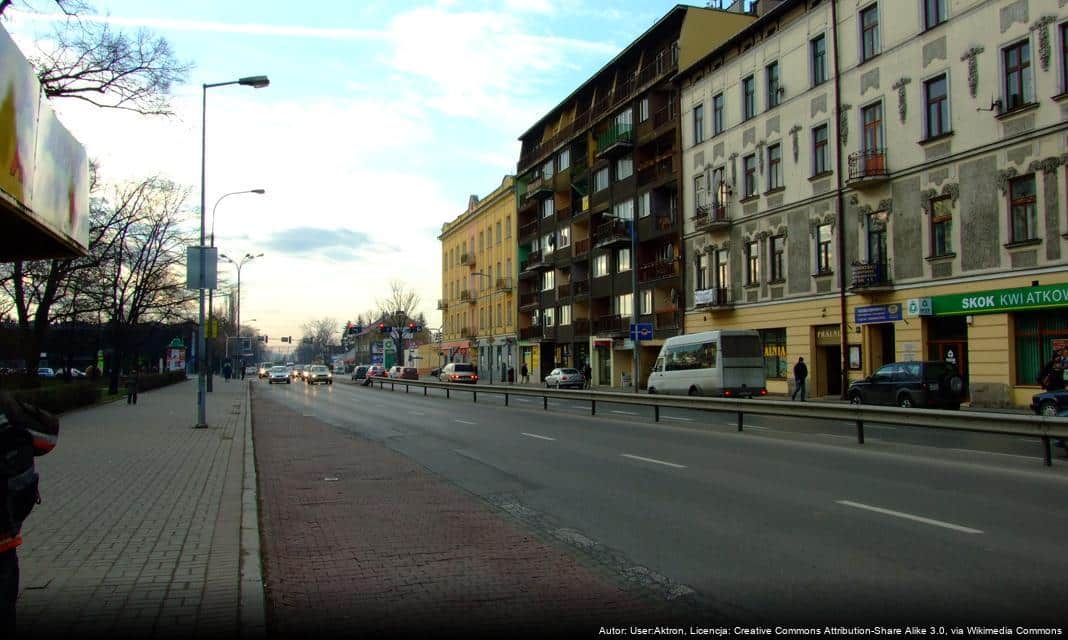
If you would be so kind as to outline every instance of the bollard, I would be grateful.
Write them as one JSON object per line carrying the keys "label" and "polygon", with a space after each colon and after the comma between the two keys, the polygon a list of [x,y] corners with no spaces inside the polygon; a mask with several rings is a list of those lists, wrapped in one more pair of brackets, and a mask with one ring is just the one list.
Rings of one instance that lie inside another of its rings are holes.
{"label": "bollard", "polygon": [[743,429],[743,412],[739,411],[737,413],[737,431],[742,433]]}
{"label": "bollard", "polygon": [[547,396],[543,396],[543,409],[546,410],[548,409],[548,398]]}
{"label": "bollard", "polygon": [[473,402],[476,403],[477,403],[477,391],[472,391],[473,395]]}
{"label": "bollard", "polygon": [[424,391],[424,395],[425,397],[428,396],[428,387],[426,386],[423,387]]}
{"label": "bollard", "polygon": [[1044,464],[1046,466],[1051,466],[1051,460],[1052,456],[1051,447],[1051,441],[1049,436],[1041,436],[1043,450]]}
{"label": "bollard", "polygon": [[506,407],[509,406],[509,395],[510,394],[506,393],[504,395],[504,402]]}
{"label": "bollard", "polygon": [[858,419],[856,422],[857,434],[858,440],[858,444],[864,444],[864,425],[863,420]]}
{"label": "bollard", "polygon": [[591,415],[596,415],[596,399],[592,399],[591,402]]}
{"label": "bollard", "polygon": [[406,382],[405,387],[405,392],[408,393],[409,391],[409,386]]}
{"label": "bollard", "polygon": [[446,396],[448,400],[450,397],[450,389],[448,388],[446,388]]}
{"label": "bollard", "polygon": [[660,420],[660,416],[659,407],[658,405],[654,405],[654,422],[659,422]]}

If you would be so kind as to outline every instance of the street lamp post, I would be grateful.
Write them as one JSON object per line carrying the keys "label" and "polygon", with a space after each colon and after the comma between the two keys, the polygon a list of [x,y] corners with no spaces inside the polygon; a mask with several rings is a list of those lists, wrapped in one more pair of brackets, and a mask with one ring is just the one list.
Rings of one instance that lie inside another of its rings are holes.
{"label": "street lamp post", "polygon": [[[218,198],[212,210],[210,233],[210,246],[214,248],[214,228],[217,208],[222,200],[229,196],[243,194],[264,194],[265,190],[261,188],[231,192],[224,194]],[[212,344],[208,342],[208,352],[205,354],[208,361],[208,373],[206,391],[210,393],[213,389],[214,365],[214,354],[211,348]],[[213,321],[213,298],[214,288],[209,289],[208,316],[208,326],[212,325]]]}
{"label": "street lamp post", "polygon": [[206,110],[207,90],[211,88],[235,84],[260,88],[269,86],[268,76],[249,76],[237,80],[219,83],[206,83],[202,85],[202,155],[201,178],[199,268],[198,297],[199,307],[198,320],[199,324],[198,337],[198,380],[196,428],[207,428],[206,411],[206,360],[204,356],[206,347],[205,324],[205,298],[204,291],[206,287],[205,274],[206,263],[205,238],[205,194],[206,172]]}
{"label": "street lamp post", "polygon": [[235,307],[236,324],[239,341],[239,348],[240,350],[241,322],[240,318],[241,302],[241,272],[244,265],[249,262],[257,258],[263,257],[263,253],[256,254],[246,253],[239,261],[235,261],[224,254],[220,255],[220,258],[236,266],[237,272],[237,299]]}

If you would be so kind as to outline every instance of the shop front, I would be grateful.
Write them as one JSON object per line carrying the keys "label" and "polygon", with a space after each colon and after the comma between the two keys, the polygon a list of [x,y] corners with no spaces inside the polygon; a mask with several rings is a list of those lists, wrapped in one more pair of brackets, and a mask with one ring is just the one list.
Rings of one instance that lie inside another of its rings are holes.
{"label": "shop front", "polygon": [[842,377],[841,331],[839,323],[815,326],[816,361],[814,367],[810,367],[810,393],[814,396],[839,396],[842,392]]}

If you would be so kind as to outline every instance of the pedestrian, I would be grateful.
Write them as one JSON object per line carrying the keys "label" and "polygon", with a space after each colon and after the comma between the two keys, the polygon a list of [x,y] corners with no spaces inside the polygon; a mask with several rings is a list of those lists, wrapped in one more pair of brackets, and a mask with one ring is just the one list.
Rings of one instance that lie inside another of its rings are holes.
{"label": "pedestrian", "polygon": [[59,423],[54,416],[15,399],[7,394],[0,394],[0,638],[16,638],[16,602],[19,590],[19,572],[17,548],[22,542],[20,534],[23,522],[40,499],[39,488],[39,477],[34,468],[34,458],[50,452],[57,442]]}
{"label": "pedestrian", "polygon": [[1049,359],[1041,369],[1036,380],[1045,391],[1051,391],[1060,390],[1065,388],[1064,371],[1066,364],[1061,356],[1055,350]]}
{"label": "pedestrian", "polygon": [[795,387],[791,400],[795,400],[800,391],[801,401],[804,402],[806,394],[806,386],[808,374],[808,369],[804,361],[803,357],[799,357],[798,361],[795,365],[793,370],[795,381]]}
{"label": "pedestrian", "polygon": [[139,384],[139,371],[137,367],[134,367],[127,377],[126,384],[127,397],[126,398],[128,405],[133,404],[137,404],[137,399]]}
{"label": "pedestrian", "polygon": [[525,362],[521,366],[520,372],[521,376],[521,383],[529,383],[529,377],[528,368]]}
{"label": "pedestrian", "polygon": [[231,363],[228,361],[223,364],[223,374],[226,381],[230,381],[232,374],[232,368]]}
{"label": "pedestrian", "polygon": [[589,362],[585,362],[583,369],[584,381],[584,386],[586,389],[590,389],[592,384],[592,369]]}
{"label": "pedestrian", "polygon": [[244,362],[243,362],[239,364],[240,370],[240,379],[243,380],[245,379],[246,371],[246,367]]}

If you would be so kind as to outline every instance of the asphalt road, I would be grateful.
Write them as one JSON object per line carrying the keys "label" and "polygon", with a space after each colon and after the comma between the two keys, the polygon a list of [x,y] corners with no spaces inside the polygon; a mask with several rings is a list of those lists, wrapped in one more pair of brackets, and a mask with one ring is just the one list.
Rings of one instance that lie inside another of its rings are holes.
{"label": "asphalt road", "polygon": [[1064,624],[1068,606],[1068,466],[1060,456],[1051,468],[1042,467],[1038,441],[896,428],[868,431],[867,445],[858,446],[849,425],[820,421],[752,417],[739,434],[729,415],[665,410],[658,425],[639,408],[598,404],[598,416],[590,417],[587,403],[557,401],[545,412],[539,399],[512,398],[508,408],[500,398],[482,392],[474,404],[469,393],[454,393],[452,398],[357,387],[339,379],[333,386],[275,385],[269,391],[275,398],[335,426],[383,443],[484,499],[537,532],[573,547],[624,580],[706,611],[751,624]]}

